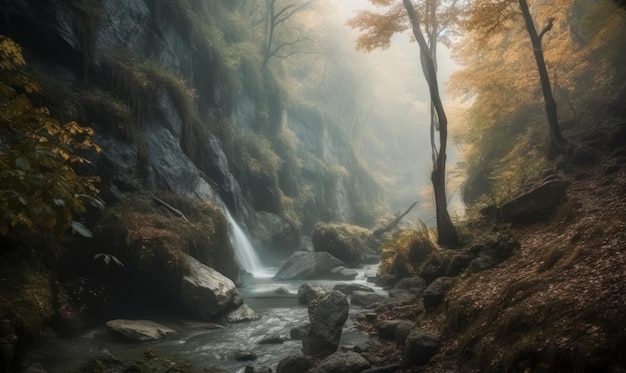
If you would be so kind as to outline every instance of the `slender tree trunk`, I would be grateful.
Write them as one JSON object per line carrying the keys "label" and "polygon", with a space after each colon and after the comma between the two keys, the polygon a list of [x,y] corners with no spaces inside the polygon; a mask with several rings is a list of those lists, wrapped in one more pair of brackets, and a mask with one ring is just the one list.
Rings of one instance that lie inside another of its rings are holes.
{"label": "slender tree trunk", "polygon": [[557,112],[557,106],[552,91],[549,77],[543,54],[541,43],[543,35],[552,28],[552,18],[539,35],[536,29],[526,0],[519,0],[519,4],[525,21],[526,28],[529,34],[533,48],[534,54],[538,69],[545,104],[546,112],[548,120],[550,136],[550,147],[548,155],[550,159],[556,157],[562,150],[566,142],[560,130]]}
{"label": "slender tree trunk", "polygon": [[439,132],[440,148],[436,158],[433,164],[433,170],[431,176],[435,197],[436,213],[438,236],[438,242],[442,245],[452,247],[457,247],[459,243],[458,235],[447,210],[447,202],[445,186],[446,147],[447,143],[447,118],[442,103],[438,88],[436,69],[434,61],[429,52],[428,45],[421,30],[419,20],[410,0],[403,0],[404,5],[411,21],[413,33],[419,45],[422,61],[423,72],[429,87],[431,102],[435,109],[439,125]]}

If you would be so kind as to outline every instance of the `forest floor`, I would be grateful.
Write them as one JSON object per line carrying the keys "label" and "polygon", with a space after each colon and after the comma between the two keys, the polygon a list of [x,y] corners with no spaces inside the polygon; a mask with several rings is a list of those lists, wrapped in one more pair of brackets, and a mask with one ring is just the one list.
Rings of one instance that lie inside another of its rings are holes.
{"label": "forest floor", "polygon": [[[521,227],[514,227],[513,231],[521,246],[513,256],[493,268],[480,272],[460,276],[446,292],[443,304],[434,311],[426,313],[421,303],[388,311],[378,319],[412,319],[424,330],[440,337],[442,342],[440,351],[427,366],[403,369],[404,372],[559,372],[625,372],[626,362],[626,166],[622,158],[604,162],[563,175],[570,183],[567,201],[550,220]],[[398,362],[401,357],[401,346],[382,340],[377,354],[382,365]]]}

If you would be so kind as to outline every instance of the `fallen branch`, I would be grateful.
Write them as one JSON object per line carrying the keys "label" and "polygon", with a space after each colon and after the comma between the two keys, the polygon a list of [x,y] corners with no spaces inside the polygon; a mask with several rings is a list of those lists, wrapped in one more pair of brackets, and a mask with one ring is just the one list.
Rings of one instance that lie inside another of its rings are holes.
{"label": "fallen branch", "polygon": [[382,235],[394,228],[400,221],[401,219],[409,213],[418,202],[419,201],[415,201],[405,212],[397,217],[390,223],[385,227],[377,230],[374,233],[374,237],[378,238],[382,237]]}
{"label": "fallen branch", "polygon": [[183,213],[179,210],[162,200],[154,196],[152,196],[153,200],[158,204],[164,207],[170,211],[183,219],[188,223],[190,223],[189,221]]}

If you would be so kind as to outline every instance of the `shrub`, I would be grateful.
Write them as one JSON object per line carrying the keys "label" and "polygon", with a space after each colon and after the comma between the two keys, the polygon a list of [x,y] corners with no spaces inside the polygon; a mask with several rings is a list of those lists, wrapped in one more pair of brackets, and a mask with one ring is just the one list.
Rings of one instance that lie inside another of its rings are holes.
{"label": "shrub", "polygon": [[432,233],[424,223],[421,222],[417,229],[407,230],[402,231],[398,237],[390,239],[383,244],[381,258],[381,262],[378,270],[379,274],[416,274],[421,265],[437,248]]}
{"label": "shrub", "polygon": [[0,233],[7,236],[17,225],[56,239],[61,238],[70,227],[84,235],[91,234],[84,226],[73,219],[76,214],[85,212],[87,203],[101,208],[102,203],[98,196],[97,177],[79,176],[74,169],[74,165],[88,161],[78,153],[86,151],[100,151],[99,147],[92,142],[93,130],[73,122],[63,124],[53,117],[46,108],[33,106],[30,96],[40,91],[39,85],[22,72],[21,67],[25,65],[20,46],[8,38],[0,37],[0,122],[2,126],[0,133]]}

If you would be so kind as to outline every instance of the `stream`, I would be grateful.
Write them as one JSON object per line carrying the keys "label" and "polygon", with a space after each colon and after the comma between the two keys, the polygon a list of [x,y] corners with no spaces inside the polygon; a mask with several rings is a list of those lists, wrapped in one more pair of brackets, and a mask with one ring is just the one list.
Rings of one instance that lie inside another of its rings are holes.
{"label": "stream", "polygon": [[[129,343],[115,336],[102,325],[88,330],[80,335],[70,338],[61,338],[51,335],[43,337],[41,347],[34,353],[48,373],[74,372],[78,364],[92,352],[103,348],[108,350],[113,356],[121,360],[142,360],[145,351],[151,349],[160,357],[170,356],[189,361],[193,367],[200,370],[206,367],[217,367],[232,372],[243,372],[246,365],[267,366],[275,370],[279,361],[290,354],[299,353],[302,347],[301,340],[290,340],[277,344],[258,344],[264,337],[279,335],[288,337],[292,328],[308,322],[308,314],[307,307],[299,303],[297,292],[300,285],[306,282],[323,284],[330,289],[336,284],[344,281],[317,280],[283,281],[274,281],[272,277],[278,267],[261,269],[254,277],[249,277],[239,289],[244,296],[245,302],[259,314],[260,320],[226,325],[219,329],[209,330],[206,323],[188,321],[153,318],[150,319],[176,330],[177,334],[156,342],[136,343]],[[341,345],[352,345],[368,338],[365,334],[357,330],[353,318],[349,317],[343,328]],[[356,280],[350,282],[364,284],[373,288],[378,292],[383,291],[364,280],[375,274],[377,265],[368,265],[358,270],[359,274]],[[235,361],[231,355],[237,350],[252,351],[259,357],[253,361]],[[360,307],[350,306],[350,315],[360,311]],[[281,293],[276,292],[278,288],[283,288]]]}

